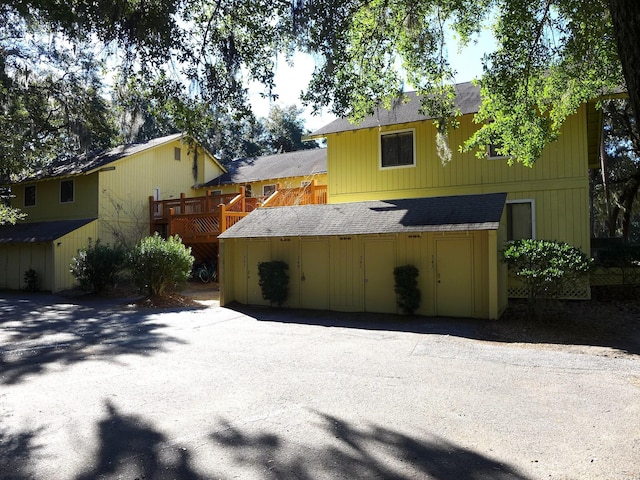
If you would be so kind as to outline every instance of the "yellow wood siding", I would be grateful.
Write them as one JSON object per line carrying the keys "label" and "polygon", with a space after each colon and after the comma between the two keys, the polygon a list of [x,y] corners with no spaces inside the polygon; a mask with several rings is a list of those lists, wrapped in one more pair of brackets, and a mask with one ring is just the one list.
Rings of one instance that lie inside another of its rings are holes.
{"label": "yellow wood siding", "polygon": [[54,283],[53,288],[54,292],[73,288],[76,283],[76,281],[70,271],[70,266],[72,258],[77,255],[79,249],[88,247],[89,239],[97,239],[98,231],[98,222],[94,221],[75,230],[53,242]]}
{"label": "yellow wood siding", "polygon": [[[533,168],[525,167],[520,164],[508,165],[506,159],[477,158],[473,152],[460,153],[457,148],[476,128],[470,115],[461,118],[459,128],[451,132],[449,141],[453,154],[452,160],[444,166],[437,156],[435,142],[435,130],[431,122],[420,122],[376,129],[367,129],[328,135],[329,203],[378,199],[406,198],[432,196],[555,188],[563,188],[567,186],[584,186],[588,175],[585,113],[584,108],[568,119],[558,141],[547,147]],[[379,168],[379,133],[407,128],[415,128],[416,140],[416,167],[384,169]]]}
{"label": "yellow wood siding", "polygon": [[[51,179],[12,187],[12,193],[16,196],[12,200],[12,206],[20,209],[27,214],[26,222],[61,220],[96,218],[98,214],[98,196],[97,191],[98,173],[91,175],[66,178],[61,180],[74,180],[74,201],[69,203],[60,203],[60,185],[61,179]],[[36,185],[36,205],[31,207],[24,207],[24,185]]]}
{"label": "yellow wood siding", "polygon": [[[258,261],[283,260],[289,265],[289,297],[284,306],[292,308],[327,308],[338,311],[364,311],[393,313],[397,311],[393,289],[393,267],[413,263],[419,270],[418,284],[422,295],[422,302],[416,314],[432,316],[456,311],[458,297],[454,295],[446,300],[446,304],[437,305],[436,248],[439,241],[451,244],[462,241],[468,248],[471,276],[467,278],[470,290],[468,316],[480,318],[497,318],[506,305],[506,285],[497,263],[499,233],[486,231],[464,232],[321,237],[312,238],[229,239],[221,241],[221,305],[233,302],[266,305],[260,296],[256,265]],[[376,281],[383,277],[387,280],[386,291],[368,291],[367,280]],[[454,286],[461,281],[459,271],[451,269],[447,272]],[[315,274],[324,280],[310,288],[304,283],[312,280]],[[376,263],[380,255],[387,259],[382,266]],[[366,274],[367,265],[380,271]],[[384,302],[378,302],[376,296],[384,297]]]}
{"label": "yellow wood siding", "polygon": [[[130,245],[149,232],[149,197],[154,195],[154,190],[159,188],[160,200],[179,198],[181,193],[191,196],[197,195],[193,167],[193,151],[190,155],[187,147],[179,139],[169,143],[145,150],[139,153],[125,158],[115,164],[115,170],[100,172],[99,187],[99,215],[100,219],[99,236],[101,240],[110,243],[121,241]],[[182,148],[181,160],[174,160],[174,148]]]}
{"label": "yellow wood siding", "polygon": [[19,290],[25,288],[24,278],[24,274],[27,270],[32,268],[36,271],[38,278],[38,286],[40,290],[53,290],[53,268],[52,249],[50,243],[2,245],[0,245],[0,289],[6,289]]}

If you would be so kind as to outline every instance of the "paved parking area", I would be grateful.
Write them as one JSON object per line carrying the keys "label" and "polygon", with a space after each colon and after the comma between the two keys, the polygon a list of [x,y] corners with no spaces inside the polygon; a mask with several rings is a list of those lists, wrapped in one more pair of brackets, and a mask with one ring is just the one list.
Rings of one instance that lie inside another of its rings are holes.
{"label": "paved parking area", "polygon": [[235,310],[217,307],[168,311],[141,310],[107,301],[69,301],[59,297],[4,295],[0,299],[0,479],[10,479],[422,479],[640,479],[640,357],[612,358],[521,344],[500,344],[474,339],[474,323],[422,319],[411,322],[379,316],[286,312],[263,309]]}

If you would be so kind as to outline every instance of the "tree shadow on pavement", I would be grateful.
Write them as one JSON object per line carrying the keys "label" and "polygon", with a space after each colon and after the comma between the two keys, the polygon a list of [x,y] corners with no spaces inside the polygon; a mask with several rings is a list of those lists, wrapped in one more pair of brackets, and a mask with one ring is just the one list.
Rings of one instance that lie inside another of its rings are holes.
{"label": "tree shadow on pavement", "polygon": [[503,316],[497,320],[416,316],[354,312],[341,312],[250,306],[235,303],[227,307],[261,321],[266,321],[383,331],[393,331],[455,336],[470,339],[496,342],[593,346],[610,348],[626,354],[640,355],[640,303],[628,302],[579,301],[556,302],[549,305],[544,315],[535,321],[529,317],[526,302],[512,300]]}
{"label": "tree shadow on pavement", "polygon": [[190,465],[190,454],[188,450],[171,445],[165,436],[139,416],[122,414],[111,402],[106,402],[105,406],[107,411],[105,418],[98,425],[100,445],[95,464],[76,477],[79,480],[92,480],[98,478],[116,478],[166,480],[198,480],[206,478],[197,473]]}
{"label": "tree shadow on pavement", "polygon": [[527,480],[515,468],[439,438],[427,439],[411,436],[377,425],[358,427],[334,416],[316,412],[321,421],[324,436],[331,444],[310,443],[305,445],[290,443],[274,434],[259,432],[245,432],[224,421],[220,421],[220,428],[209,437],[218,445],[233,452],[235,463],[245,469],[250,467],[257,473],[262,473],[262,478],[309,480],[317,478],[369,478],[403,480],[415,479],[450,480],[468,479],[481,480]]}
{"label": "tree shadow on pavement", "polygon": [[32,468],[32,463],[38,447],[33,444],[40,432],[38,431],[26,431],[14,433],[9,431],[3,427],[0,427],[0,480],[25,480],[34,478]]}
{"label": "tree shadow on pavement", "polygon": [[68,365],[90,359],[103,359],[125,354],[131,354],[147,356],[162,350],[167,342],[180,341],[159,331],[164,325],[146,313],[124,308],[112,309],[110,304],[104,303],[87,304],[80,302],[55,303],[56,296],[35,296],[29,297],[0,298],[0,384],[14,384],[20,382],[25,376],[42,373],[52,364]]}

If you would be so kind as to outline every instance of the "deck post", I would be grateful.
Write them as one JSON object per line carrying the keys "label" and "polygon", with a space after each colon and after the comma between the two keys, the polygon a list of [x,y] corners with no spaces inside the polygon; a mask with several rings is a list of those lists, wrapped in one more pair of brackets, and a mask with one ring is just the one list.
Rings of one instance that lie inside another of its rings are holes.
{"label": "deck post", "polygon": [[175,213],[175,209],[170,207],[169,211],[169,215],[167,227],[168,227],[167,236],[168,237],[172,236],[173,234],[173,217]]}
{"label": "deck post", "polygon": [[313,204],[317,204],[316,191],[316,179],[312,179],[309,185],[311,188],[310,187],[311,193],[311,203]]}
{"label": "deck post", "polygon": [[186,212],[185,205],[185,201],[186,197],[185,193],[181,193],[180,196],[180,212],[181,214],[185,214]]}
{"label": "deck post", "polygon": [[226,229],[226,205],[221,203],[220,208],[220,219],[219,223],[220,227],[220,233],[223,233]]}
{"label": "deck post", "polygon": [[154,196],[149,196],[149,220],[150,218],[149,225],[149,234],[152,235],[155,230],[155,206],[154,202],[155,200]]}

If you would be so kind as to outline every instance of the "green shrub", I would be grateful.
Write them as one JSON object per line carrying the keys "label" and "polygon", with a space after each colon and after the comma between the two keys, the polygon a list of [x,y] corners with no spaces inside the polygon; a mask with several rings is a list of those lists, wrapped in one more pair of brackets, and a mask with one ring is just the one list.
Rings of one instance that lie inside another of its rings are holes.
{"label": "green shrub", "polygon": [[421,299],[421,293],[418,287],[417,279],[419,272],[417,268],[413,265],[405,265],[394,268],[395,290],[398,305],[404,313],[411,315],[418,309]]}
{"label": "green shrub", "polygon": [[259,284],[261,288],[263,298],[269,301],[270,305],[277,304],[279,308],[286,300],[288,296],[288,289],[289,277],[287,273],[288,267],[287,263],[283,261],[272,261],[268,262],[259,262],[258,266]]}
{"label": "green shrub", "polygon": [[510,272],[523,281],[527,289],[529,302],[534,302],[539,298],[557,298],[562,293],[564,286],[577,281],[589,272],[592,261],[580,250],[566,243],[542,240],[523,239],[511,242],[503,252],[503,259],[507,264]]}
{"label": "green shrub", "polygon": [[131,251],[129,264],[134,284],[141,289],[145,289],[148,295],[154,297],[161,296],[176,290],[188,280],[195,259],[191,254],[191,248],[185,246],[179,236],[172,236],[165,240],[156,233],[152,236],[143,238]]}
{"label": "green shrub", "polygon": [[24,276],[25,287],[27,291],[34,292],[38,291],[39,281],[38,274],[33,268],[29,268],[29,269],[25,271]]}
{"label": "green shrub", "polygon": [[120,246],[111,246],[102,244],[98,239],[93,245],[90,240],[87,249],[80,249],[77,255],[73,258],[70,266],[71,272],[76,279],[79,285],[83,290],[99,294],[103,293],[109,289],[114,287],[119,279],[124,267],[126,259],[126,250]]}

